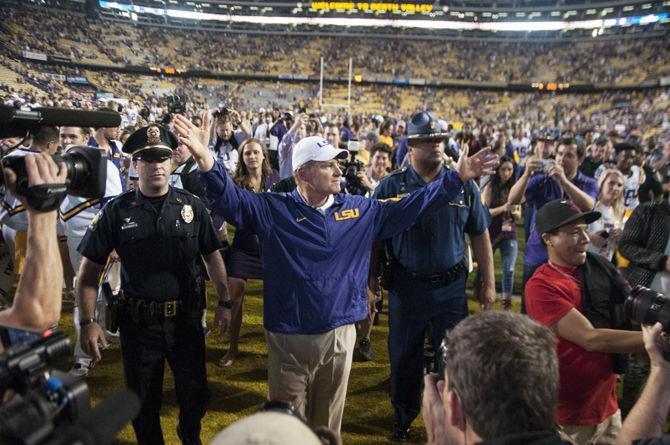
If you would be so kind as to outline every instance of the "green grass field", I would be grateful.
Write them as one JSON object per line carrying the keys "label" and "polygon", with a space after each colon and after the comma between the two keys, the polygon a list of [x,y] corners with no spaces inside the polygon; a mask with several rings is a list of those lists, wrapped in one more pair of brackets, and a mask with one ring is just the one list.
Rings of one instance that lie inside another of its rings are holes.
{"label": "green grass field", "polygon": [[[209,442],[216,433],[238,419],[254,412],[259,404],[265,400],[267,392],[266,351],[262,326],[262,282],[251,280],[248,285],[238,359],[230,368],[221,368],[216,364],[226,349],[226,342],[213,332],[207,338],[207,368],[211,397],[208,411],[202,422],[203,428],[202,438],[205,443]],[[393,416],[388,394],[389,366],[386,342],[388,331],[386,309],[383,310],[380,325],[373,328],[372,341],[375,358],[373,362],[361,363],[354,362],[350,378],[342,430],[344,442],[348,444],[375,444],[388,443]],[[92,369],[87,378],[94,405],[106,396],[124,386],[120,350],[117,343],[103,352],[103,360]],[[164,435],[168,444],[177,444],[176,427],[178,409],[176,403],[173,380],[170,372],[166,371],[165,376],[162,421]],[[413,425],[413,443],[425,443],[426,438],[421,417]],[[73,335],[71,304],[64,304],[61,325]],[[120,443],[127,444],[134,443],[134,434],[128,426],[119,436]],[[520,291],[522,255],[518,256],[515,280],[515,294]],[[499,255],[495,255],[498,287],[501,279]],[[210,298],[209,322],[212,322],[215,298]],[[476,310],[477,304],[471,301],[471,310]],[[520,230],[520,244],[523,244],[523,236]],[[523,252],[521,245],[519,251]]]}

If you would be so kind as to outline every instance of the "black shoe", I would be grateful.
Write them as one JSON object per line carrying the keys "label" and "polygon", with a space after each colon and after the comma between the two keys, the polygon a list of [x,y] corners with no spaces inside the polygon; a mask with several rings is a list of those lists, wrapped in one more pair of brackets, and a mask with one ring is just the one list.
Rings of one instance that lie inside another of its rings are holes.
{"label": "black shoe", "polygon": [[182,436],[180,427],[178,424],[177,429],[177,434],[183,445],[202,445],[202,441],[198,438],[194,439],[184,439]]}
{"label": "black shoe", "polygon": [[392,441],[399,442],[405,442],[409,441],[411,428],[395,424],[394,423],[393,430]]}
{"label": "black shoe", "polygon": [[360,357],[360,361],[366,362],[373,360],[373,353],[371,349],[371,345],[369,339],[364,339],[359,343],[358,354]]}

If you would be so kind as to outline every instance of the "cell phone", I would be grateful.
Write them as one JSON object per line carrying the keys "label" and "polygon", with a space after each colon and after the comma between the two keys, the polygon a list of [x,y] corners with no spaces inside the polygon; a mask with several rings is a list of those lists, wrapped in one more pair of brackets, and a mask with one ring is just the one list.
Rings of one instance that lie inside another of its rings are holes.
{"label": "cell phone", "polygon": [[555,165],[555,161],[552,159],[543,159],[541,160],[543,167],[543,171],[546,172],[550,169]]}
{"label": "cell phone", "polygon": [[361,145],[359,141],[354,139],[347,141],[347,150],[353,152],[358,152],[360,149]]}
{"label": "cell phone", "polygon": [[176,95],[167,96],[167,109],[170,114],[180,114],[186,111],[185,101],[182,96]]}
{"label": "cell phone", "polygon": [[606,230],[602,230],[599,234],[603,239],[607,239],[610,235]]}

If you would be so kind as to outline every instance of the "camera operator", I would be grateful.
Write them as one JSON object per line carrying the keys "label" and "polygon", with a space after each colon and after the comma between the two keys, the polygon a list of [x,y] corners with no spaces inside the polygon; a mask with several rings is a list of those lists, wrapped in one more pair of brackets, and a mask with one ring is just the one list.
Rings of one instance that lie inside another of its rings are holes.
{"label": "camera operator", "polygon": [[498,311],[477,313],[464,320],[447,334],[438,353],[444,380],[433,373],[424,376],[423,417],[430,445],[511,444],[531,444],[554,445],[562,443],[554,424],[557,407],[557,395],[559,383],[559,369],[555,346],[555,337],[549,329],[520,314]]}
{"label": "camera operator", "polygon": [[[28,222],[26,208],[22,200],[17,197],[10,190],[5,193],[0,211],[0,222],[13,232],[14,244],[14,270],[17,274],[21,274],[26,254],[26,233]],[[54,127],[43,126],[34,132],[30,148],[22,146],[14,150],[7,156],[15,157],[22,157],[32,153],[46,153],[50,155],[55,154],[57,150],[59,134],[57,129]]]}
{"label": "camera operator", "polygon": [[586,226],[602,216],[597,212],[581,212],[575,204],[568,201],[554,200],[537,211],[536,229],[548,251],[549,261],[539,267],[526,285],[526,308],[530,317],[551,328],[558,337],[557,348],[560,366],[560,388],[557,421],[565,434],[578,444],[613,443],[621,426],[621,418],[616,395],[617,374],[621,374],[625,368],[621,354],[644,350],[641,332],[629,331],[622,305],[629,293],[629,287],[610,262],[600,255],[586,252],[589,242]]}
{"label": "camera operator", "polygon": [[[61,303],[61,293],[63,281],[63,270],[59,252],[56,228],[58,211],[39,212],[28,205],[25,197],[16,195],[26,208],[28,216],[27,239],[27,251],[25,265],[15,293],[13,305],[0,313],[0,324],[32,329],[44,330],[57,323],[60,317]],[[44,153],[36,155],[30,154],[26,156],[25,163],[29,187],[51,184],[63,184],[66,180],[67,171],[62,164],[59,170],[49,154]],[[15,173],[5,168],[5,180],[11,190],[16,180]]]}
{"label": "camera operator", "polygon": [[638,400],[624,421],[620,432],[614,445],[629,445],[633,442],[637,445],[662,445],[670,443],[670,434],[662,436],[668,412],[670,408],[670,363],[662,356],[668,353],[669,346],[667,332],[663,332],[663,327],[660,322],[650,326],[642,326],[644,344],[651,364],[649,376],[642,392]]}

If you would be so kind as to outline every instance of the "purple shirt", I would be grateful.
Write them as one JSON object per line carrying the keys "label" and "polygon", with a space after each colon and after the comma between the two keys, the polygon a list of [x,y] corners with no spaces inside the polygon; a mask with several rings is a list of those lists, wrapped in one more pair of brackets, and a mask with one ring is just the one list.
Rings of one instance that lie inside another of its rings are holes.
{"label": "purple shirt", "polygon": [[[542,243],[539,235],[536,230],[536,216],[537,212],[542,206],[551,201],[558,199],[570,199],[561,189],[558,183],[546,174],[542,173],[535,175],[530,179],[525,193],[526,205],[533,209],[533,215],[531,221],[531,232],[525,248],[524,264],[531,266],[539,265],[547,261],[548,257],[546,249]],[[578,171],[576,176],[571,181],[577,188],[591,196],[595,200],[599,191],[598,186],[595,180]]]}

